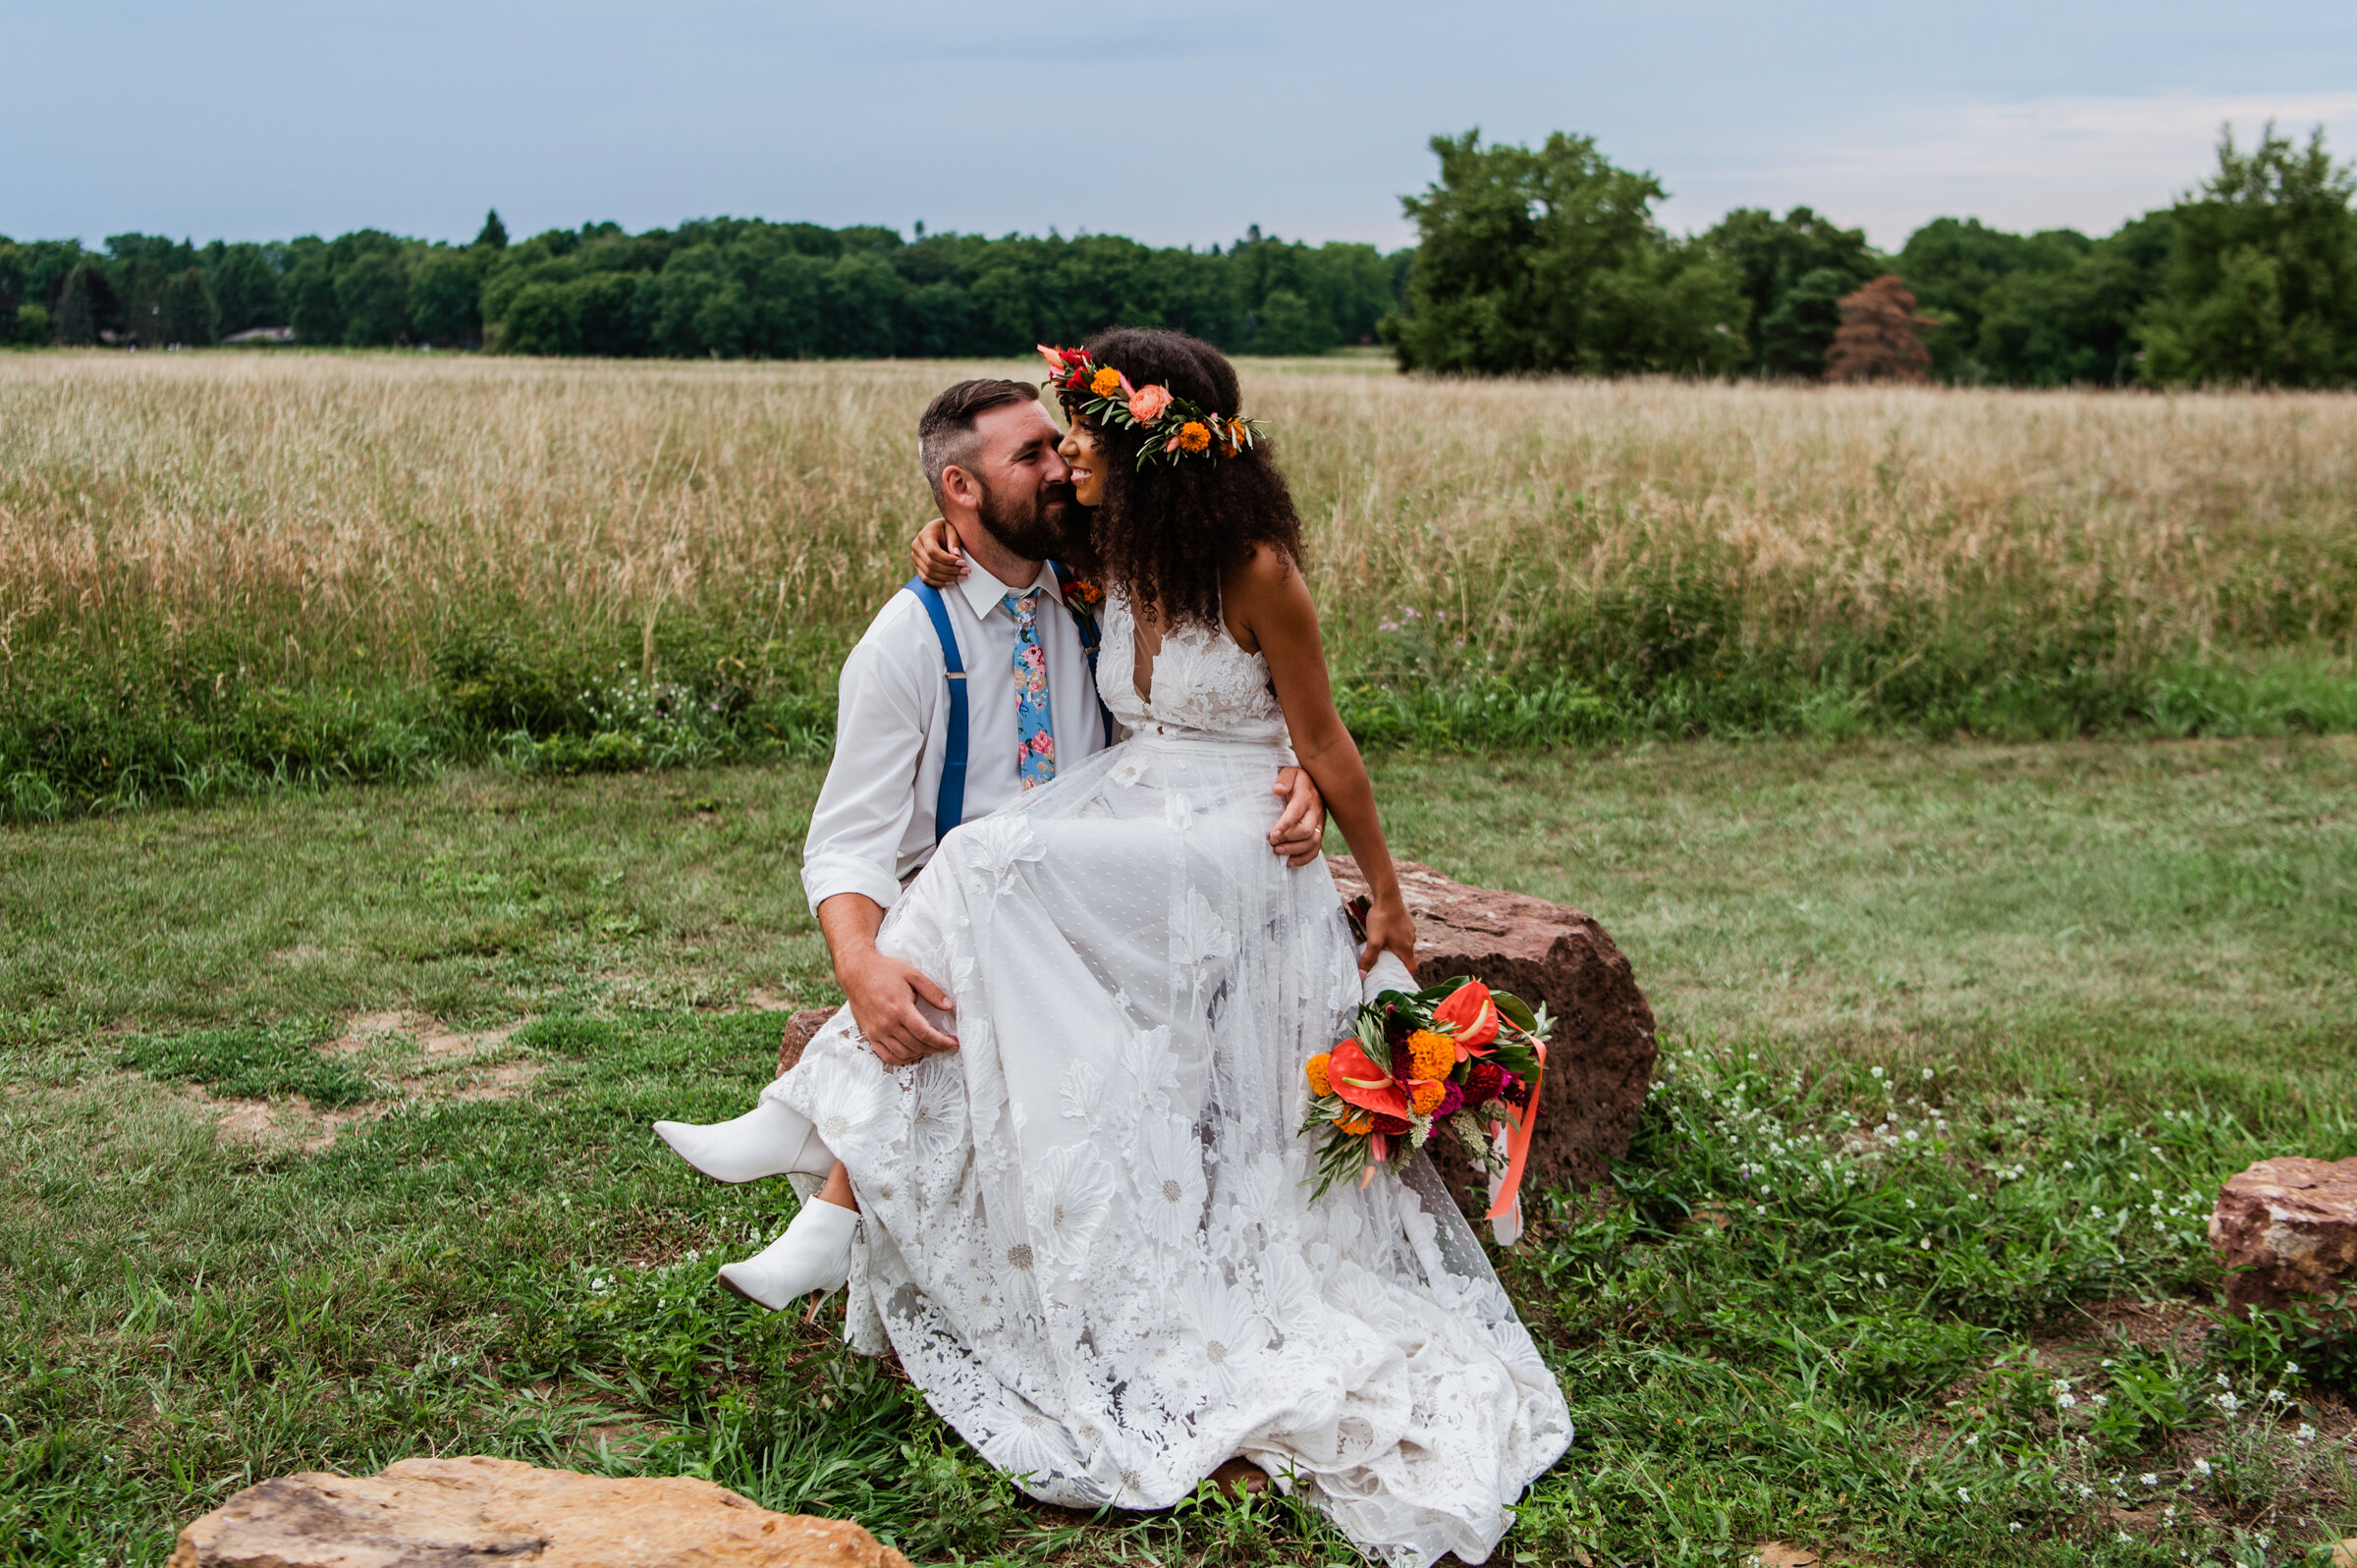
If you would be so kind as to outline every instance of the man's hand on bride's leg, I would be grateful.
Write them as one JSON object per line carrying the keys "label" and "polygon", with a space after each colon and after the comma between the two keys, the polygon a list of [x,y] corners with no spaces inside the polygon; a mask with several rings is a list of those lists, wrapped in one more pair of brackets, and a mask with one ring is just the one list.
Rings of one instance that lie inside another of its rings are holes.
{"label": "man's hand on bride's leg", "polygon": [[1281,769],[1272,792],[1287,798],[1288,802],[1276,827],[1267,836],[1273,851],[1292,867],[1304,866],[1321,854],[1325,822],[1324,801],[1306,769],[1290,766]]}
{"label": "man's hand on bride's leg", "polygon": [[918,1007],[919,1000],[944,1012],[953,1010],[952,999],[918,968],[899,959],[872,950],[840,977],[857,1027],[878,1058],[890,1066],[907,1065],[932,1053],[958,1050],[959,1041],[930,1024]]}

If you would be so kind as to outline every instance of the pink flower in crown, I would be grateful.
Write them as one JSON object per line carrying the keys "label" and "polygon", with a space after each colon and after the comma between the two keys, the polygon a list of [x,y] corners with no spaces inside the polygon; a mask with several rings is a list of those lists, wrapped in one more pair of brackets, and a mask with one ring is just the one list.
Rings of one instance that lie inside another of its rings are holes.
{"label": "pink flower in crown", "polygon": [[1173,396],[1165,385],[1151,384],[1131,393],[1127,403],[1127,409],[1131,417],[1141,423],[1150,424],[1162,416],[1173,401]]}

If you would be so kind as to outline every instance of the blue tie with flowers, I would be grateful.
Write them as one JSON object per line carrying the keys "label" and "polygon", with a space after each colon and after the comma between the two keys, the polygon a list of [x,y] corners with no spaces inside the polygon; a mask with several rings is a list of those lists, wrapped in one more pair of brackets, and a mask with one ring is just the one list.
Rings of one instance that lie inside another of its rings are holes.
{"label": "blue tie with flowers", "polygon": [[1007,592],[1002,599],[1016,624],[1012,664],[1015,682],[1019,786],[1026,791],[1050,781],[1055,774],[1055,746],[1044,655],[1036,622],[1037,588],[1023,593]]}

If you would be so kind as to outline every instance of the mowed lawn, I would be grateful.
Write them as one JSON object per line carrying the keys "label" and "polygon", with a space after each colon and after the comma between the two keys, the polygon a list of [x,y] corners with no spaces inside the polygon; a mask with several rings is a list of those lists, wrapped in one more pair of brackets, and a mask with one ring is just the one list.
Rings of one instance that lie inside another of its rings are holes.
{"label": "mowed lawn", "polygon": [[[2357,1527],[2347,1496],[2345,1365],[2284,1324],[2232,1330],[2204,1316],[2220,1285],[2199,1230],[2219,1178],[2264,1154],[2357,1155],[2357,740],[1659,746],[1586,755],[1384,756],[1376,773],[1397,851],[1467,881],[1559,898],[1594,913],[1626,950],[1661,1018],[1669,1074],[1613,1196],[1559,1203],[1502,1268],[1565,1380],[1581,1438],[1533,1494],[1504,1556],[1521,1562],[1734,1561],[1773,1538],[1858,1562],[2287,1561]],[[796,877],[815,767],[545,780],[502,773],[0,832],[0,1563],[160,1561],[178,1524],[250,1482],[299,1468],[371,1469],[409,1454],[491,1451],[583,1468],[706,1474],[774,1506],[856,1515],[922,1561],[1347,1561],[1345,1544],[1283,1502],[1093,1520],[1032,1505],[974,1460],[890,1369],[841,1353],[827,1325],[757,1314],[714,1290],[710,1271],[792,1214],[783,1184],[720,1190],[658,1154],[649,1119],[732,1114],[771,1069],[778,1006],[834,1000]]]}

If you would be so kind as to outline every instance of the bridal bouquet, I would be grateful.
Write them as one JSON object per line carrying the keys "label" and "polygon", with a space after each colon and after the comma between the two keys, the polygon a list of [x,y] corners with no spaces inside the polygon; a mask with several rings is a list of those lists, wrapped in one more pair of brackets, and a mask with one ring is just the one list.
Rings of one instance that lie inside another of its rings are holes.
{"label": "bridal bouquet", "polygon": [[[1305,1063],[1312,1101],[1300,1133],[1320,1136],[1317,1198],[1337,1181],[1355,1176],[1363,1186],[1379,1166],[1404,1160],[1444,1125],[1460,1141],[1475,1164],[1512,1185],[1529,1133],[1549,1025],[1543,1006],[1535,1012],[1519,999],[1465,978],[1414,992],[1384,991],[1358,1010],[1352,1035]],[[1501,1122],[1513,1127],[1514,1159],[1499,1151],[1489,1134]]]}

